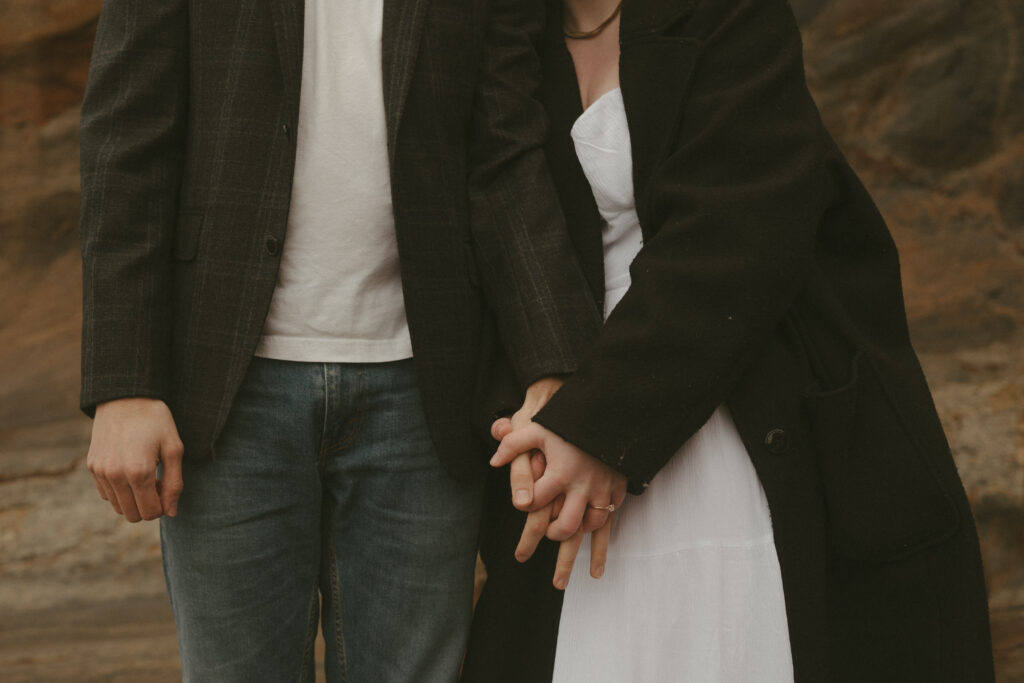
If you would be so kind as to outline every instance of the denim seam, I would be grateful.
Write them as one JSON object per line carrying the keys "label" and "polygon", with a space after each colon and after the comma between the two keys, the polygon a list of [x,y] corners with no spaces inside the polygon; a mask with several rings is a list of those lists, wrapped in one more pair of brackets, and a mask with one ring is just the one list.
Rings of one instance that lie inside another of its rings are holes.
{"label": "denim seam", "polygon": [[348,429],[344,435],[329,447],[324,447],[327,454],[333,453],[343,449],[355,442],[362,433],[363,424],[365,421],[365,411],[363,407],[363,400],[365,395],[366,383],[365,372],[359,372],[357,389],[354,404],[355,410]]}
{"label": "denim seam", "polygon": [[317,462],[318,470],[322,476],[326,465],[327,447],[328,439],[327,435],[330,406],[330,383],[327,363],[321,363],[323,373],[324,383],[324,394],[323,417],[320,441],[318,451]]}
{"label": "denim seam", "polygon": [[347,679],[347,669],[343,634],[338,567],[332,536],[333,522],[329,519],[327,523],[327,546],[329,569],[329,576],[332,606],[334,614],[335,640],[335,650],[341,683],[345,683]]}
{"label": "denim seam", "polygon": [[[307,621],[307,631],[303,651],[302,663],[299,678],[300,683],[307,683],[315,680],[315,660],[313,656],[313,649],[315,644],[318,622],[319,624],[318,596],[319,592],[315,584],[310,598],[309,615]],[[310,665],[311,661],[313,664],[312,668]]]}

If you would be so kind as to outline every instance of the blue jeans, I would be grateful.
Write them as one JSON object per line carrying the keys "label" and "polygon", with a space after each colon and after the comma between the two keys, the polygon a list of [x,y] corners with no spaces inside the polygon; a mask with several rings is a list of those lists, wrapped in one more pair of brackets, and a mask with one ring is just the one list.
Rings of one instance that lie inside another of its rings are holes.
{"label": "blue jeans", "polygon": [[256,358],[252,363],[211,459],[185,459],[183,492],[177,517],[160,520],[165,573],[178,633],[184,681],[314,681],[313,643],[319,622],[326,638],[326,680],[354,683],[451,682],[457,678],[469,628],[482,482],[456,482],[443,471],[427,431],[412,360],[370,364],[297,363]]}

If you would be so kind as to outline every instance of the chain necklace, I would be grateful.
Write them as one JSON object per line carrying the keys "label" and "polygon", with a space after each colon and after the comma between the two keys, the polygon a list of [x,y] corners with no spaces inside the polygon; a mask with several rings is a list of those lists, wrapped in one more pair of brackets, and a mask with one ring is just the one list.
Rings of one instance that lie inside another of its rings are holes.
{"label": "chain necklace", "polygon": [[566,38],[577,40],[580,39],[587,39],[592,38],[598,35],[611,24],[620,13],[622,2],[620,1],[611,14],[599,25],[595,28],[589,31],[572,31],[563,24],[563,32]]}

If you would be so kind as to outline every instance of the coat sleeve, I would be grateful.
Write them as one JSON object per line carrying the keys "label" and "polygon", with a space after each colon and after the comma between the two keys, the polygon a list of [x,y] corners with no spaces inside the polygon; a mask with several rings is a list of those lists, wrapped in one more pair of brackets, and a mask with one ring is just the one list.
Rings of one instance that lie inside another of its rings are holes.
{"label": "coat sleeve", "polygon": [[[799,30],[785,0],[700,0],[690,15],[666,29],[700,44],[672,150],[654,170],[648,199],[651,235],[631,266],[632,284],[578,370],[535,420],[625,474],[637,493],[725,399],[789,308],[811,269],[817,227],[834,191],[826,168],[829,140],[805,84]],[[630,85],[624,72],[622,86],[625,94]]]}
{"label": "coat sleeve", "polygon": [[545,11],[541,0],[491,0],[486,23],[486,33],[475,100],[470,159],[470,200],[473,247],[485,296],[497,320],[502,341],[520,384],[524,386],[543,376],[570,372],[576,368],[584,347],[600,327],[600,316],[573,252],[542,147],[547,133],[546,116],[537,98],[540,70],[536,41],[543,27]]}
{"label": "coat sleeve", "polygon": [[188,56],[186,0],[106,0],[100,16],[81,118],[81,243],[83,262],[82,408],[90,413],[98,403],[122,397],[139,396],[167,399],[171,318],[169,302],[172,248],[185,144]]}

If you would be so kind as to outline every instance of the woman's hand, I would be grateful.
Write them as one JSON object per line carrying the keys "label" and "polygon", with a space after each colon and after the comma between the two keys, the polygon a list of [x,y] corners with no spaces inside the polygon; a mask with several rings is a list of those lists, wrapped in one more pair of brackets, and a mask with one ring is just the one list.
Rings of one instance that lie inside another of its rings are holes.
{"label": "woman's hand", "polygon": [[[521,537],[515,552],[516,561],[524,562],[532,556],[542,538],[546,535],[551,521],[557,518],[564,502],[564,496],[559,496],[555,500],[543,507],[528,513]],[[560,543],[553,580],[553,585],[560,590],[566,589],[584,535],[590,531],[585,521],[572,537]],[[612,513],[609,513],[592,533],[590,567],[590,572],[593,579],[603,576],[612,525]],[[546,464],[543,453],[535,451],[530,454],[521,454],[516,458],[529,463],[531,483],[543,475]],[[492,435],[498,442],[513,431],[513,421],[508,418],[501,418],[492,425]]]}
{"label": "woman's hand", "polygon": [[[560,543],[553,580],[553,584],[558,590],[563,590],[567,587],[575,561],[585,533],[582,526],[573,537]],[[590,575],[596,579],[603,577],[614,513],[610,513],[604,525],[591,533]]]}
{"label": "woman's hand", "polygon": [[584,531],[592,531],[603,526],[611,509],[622,504],[626,494],[626,480],[625,476],[537,423],[531,423],[505,435],[490,462],[496,468],[512,462],[520,454],[537,450],[545,455],[545,468],[541,477],[536,481],[532,505],[521,505],[513,501],[517,508],[528,511],[537,510],[564,494],[563,508],[548,527],[547,538],[558,541],[569,540],[583,524]]}
{"label": "woman's hand", "polygon": [[[552,517],[556,514],[554,510],[556,503],[560,508],[561,499],[556,499],[544,507],[529,512],[515,554],[517,561],[524,562],[533,555],[541,539],[545,536]],[[543,454],[538,451],[519,454],[511,464],[514,469],[518,463],[522,468],[525,462],[526,471],[531,489],[530,501],[532,497],[532,486],[534,481],[542,476],[546,465]],[[492,423],[492,437],[499,442],[515,429],[513,419],[501,418]],[[523,475],[520,470],[519,479],[521,488]],[[512,471],[509,478],[515,477],[516,473]],[[517,484],[513,482],[514,492]],[[513,501],[517,502],[514,495]]]}

